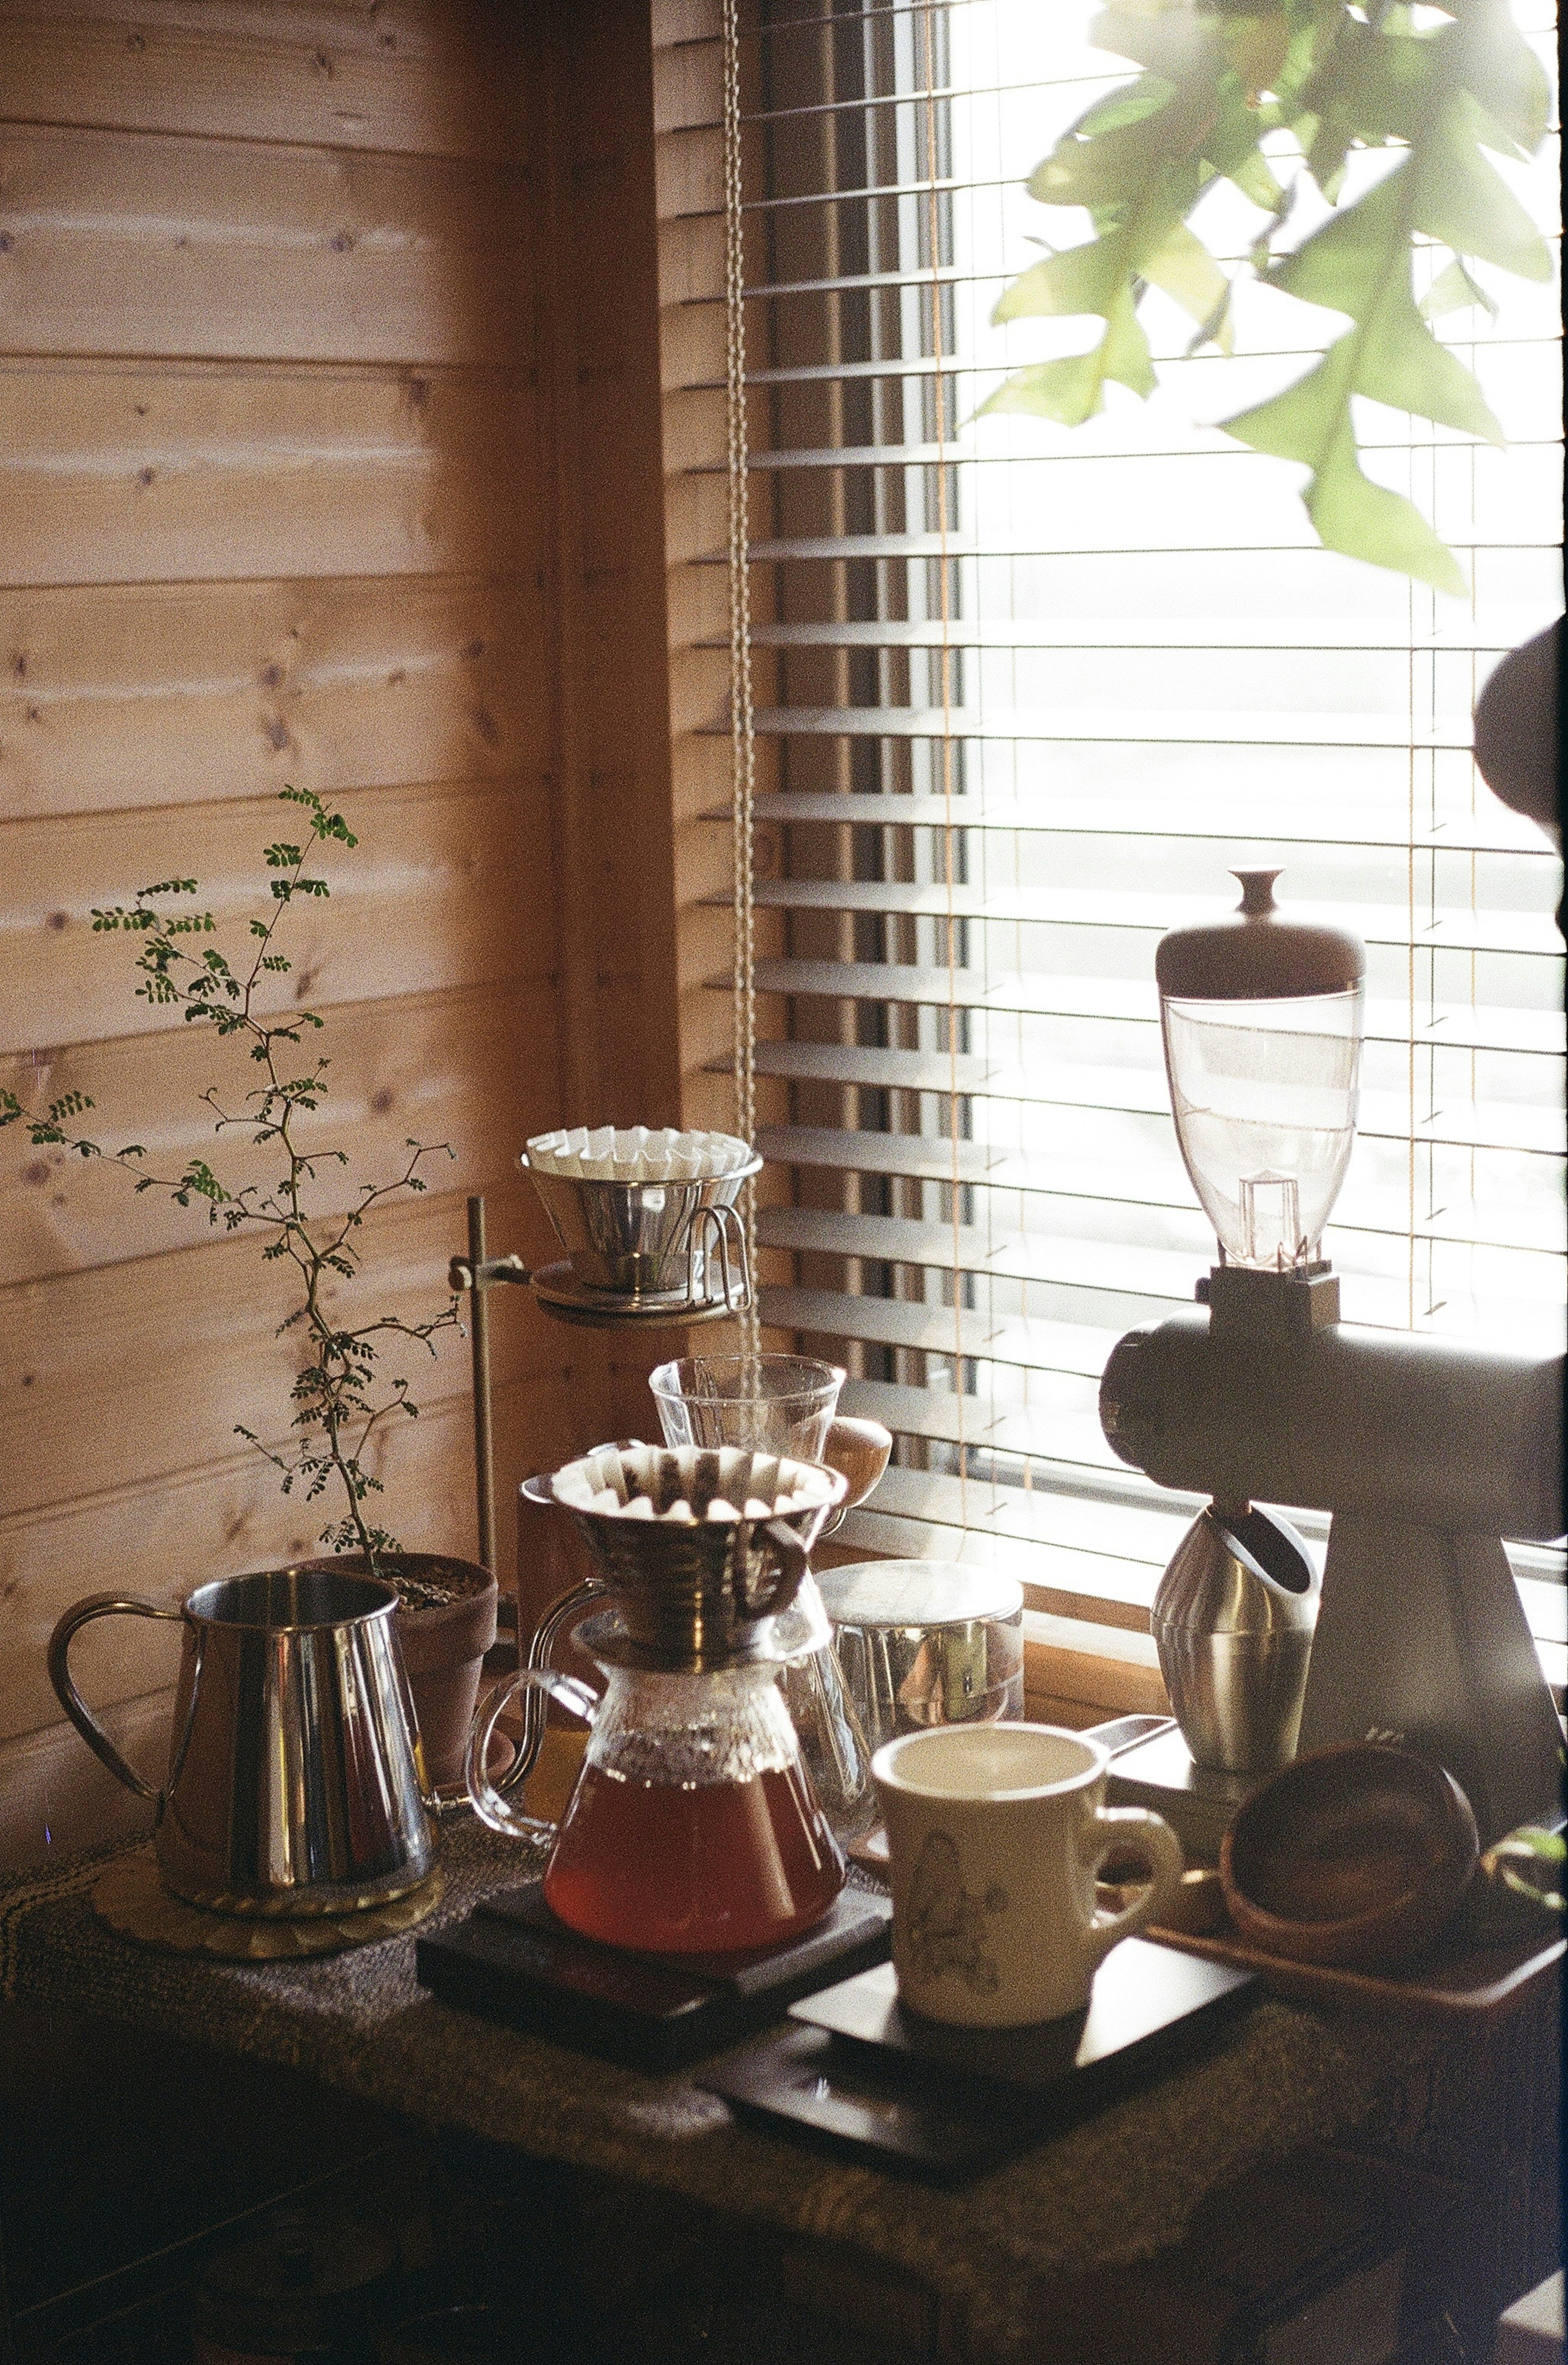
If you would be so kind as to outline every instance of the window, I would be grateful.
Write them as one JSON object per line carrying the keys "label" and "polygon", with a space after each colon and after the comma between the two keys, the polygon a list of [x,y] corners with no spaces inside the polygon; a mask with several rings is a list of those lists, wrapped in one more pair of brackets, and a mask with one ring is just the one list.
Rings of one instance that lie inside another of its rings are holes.
{"label": "window", "polygon": [[[1511,438],[1505,454],[1379,409],[1369,468],[1426,508],[1472,577],[1464,602],[1318,548],[1300,509],[1296,472],[1200,426],[1288,383],[1311,347],[1303,311],[1256,290],[1238,307],[1242,360],[1185,355],[1193,324],[1154,294],[1143,316],[1170,369],[1147,406],[1117,389],[1086,428],[975,412],[1011,366],[1090,342],[1085,321],[991,326],[995,297],[1047,240],[1079,238],[1022,185],[1062,129],[1134,69],[1090,45],[1087,0],[935,0],[935,6],[765,0],[745,24],[747,367],[758,790],[759,1075],[768,1181],[766,1320],[850,1368],[846,1404],[893,1428],[896,1464],[846,1539],[864,1550],[995,1558],[1025,1580],[1036,1612],[1092,1619],[1106,1649],[1140,1661],[1152,1586],[1194,1508],[1116,1464],[1099,1432],[1096,1380],[1115,1337],[1190,1300],[1215,1247],[1176,1153],[1161,1061],[1151,956],[1163,929],[1235,901],[1226,870],[1249,857],[1280,863],[1288,906],[1350,926],[1368,945],[1367,1038],[1358,1145],[1327,1239],[1350,1319],[1551,1348],[1562,1336],[1562,1032],[1557,864],[1539,835],[1490,796],[1469,757],[1471,706],[1496,658],[1560,612],[1561,458],[1556,291],[1500,284],[1501,311],[1448,319]],[[719,1006],[691,1028],[722,1122],[729,951],[723,870],[729,786],[722,412],[724,373],[717,26],[689,5],[662,33],[665,350],[678,724],[688,831],[689,981]],[[1539,1635],[1562,1635],[1551,1555],[1517,1554]],[[1552,229],[1556,158],[1546,152],[1511,185]],[[1236,200],[1238,258],[1257,220]]]}

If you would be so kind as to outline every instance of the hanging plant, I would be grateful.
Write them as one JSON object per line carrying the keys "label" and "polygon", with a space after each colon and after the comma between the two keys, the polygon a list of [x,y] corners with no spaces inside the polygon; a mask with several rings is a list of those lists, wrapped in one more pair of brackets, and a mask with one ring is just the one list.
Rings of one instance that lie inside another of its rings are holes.
{"label": "hanging plant", "polygon": [[[1417,507],[1362,471],[1352,398],[1360,395],[1501,445],[1505,439],[1473,375],[1431,332],[1434,319],[1469,305],[1496,309],[1472,269],[1476,261],[1538,281],[1551,278],[1548,247],[1484,152],[1528,161],[1547,127],[1547,80],[1501,0],[1444,0],[1443,10],[1338,0],[1287,0],[1268,9],[1227,0],[1118,0],[1094,19],[1091,39],[1145,70],[1081,116],[1031,176],[1028,192],[1046,205],[1087,207],[1095,234],[1085,243],[1047,254],[1005,289],[994,319],[1097,315],[1105,331],[1091,352],[1016,370],[983,409],[1036,413],[1075,426],[1101,410],[1107,378],[1147,398],[1158,379],[1138,307],[1150,286],[1185,309],[1197,329],[1189,350],[1233,351],[1231,307],[1242,272],[1297,301],[1343,313],[1351,323],[1283,393],[1218,422],[1225,432],[1257,450],[1307,465],[1306,513],[1325,547],[1405,573],[1454,594],[1467,588],[1457,561]],[[1194,210],[1221,179],[1234,185],[1260,216],[1248,261],[1228,272],[1191,225]],[[1335,211],[1292,251],[1276,254],[1305,174]],[[1402,160],[1353,202],[1340,205],[1348,156],[1362,150],[1403,150]],[[1435,241],[1451,256],[1418,303],[1413,269],[1417,241]]]}

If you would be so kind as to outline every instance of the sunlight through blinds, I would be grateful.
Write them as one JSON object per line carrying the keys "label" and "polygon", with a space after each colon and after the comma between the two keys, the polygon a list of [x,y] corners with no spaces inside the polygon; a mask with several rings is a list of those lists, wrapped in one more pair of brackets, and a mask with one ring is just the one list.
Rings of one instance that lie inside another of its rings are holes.
{"label": "sunlight through blinds", "polygon": [[[1105,413],[1081,429],[975,411],[1011,367],[1090,344],[1089,321],[991,323],[997,296],[1042,247],[1088,235],[1088,218],[1036,206],[1023,183],[1065,129],[1134,70],[1091,45],[1081,0],[957,0],[912,7],[780,0],[743,16],[753,643],[757,745],[759,1082],[774,1204],[762,1205],[767,1324],[850,1368],[845,1406],[895,1430],[895,1466],[846,1539],[869,1551],[994,1558],[1028,1581],[1034,1602],[1136,1628],[1192,1508],[1113,1461],[1095,1416],[1097,1375],[1120,1332],[1189,1302],[1215,1250],[1178,1158],[1161,1062],[1152,955],[1161,931],[1234,904],[1231,865],[1277,861],[1289,910],[1353,929],[1368,946],[1368,1031],[1358,1145],[1328,1239],[1349,1319],[1548,1349],[1563,1333],[1562,1046],[1557,861],[1540,834],[1493,799],[1472,765],[1470,709],[1496,659],[1561,611],[1559,294],[1491,274],[1499,312],[1449,315],[1439,331],[1475,370],[1510,439],[1505,453],[1368,405],[1369,472],[1417,500],[1457,554],[1473,587],[1462,601],[1316,547],[1296,496],[1301,469],[1256,456],[1204,425],[1288,384],[1338,325],[1238,277],[1236,357],[1186,356],[1193,324],[1155,290],[1143,308],[1164,383],[1147,405],[1111,387]],[[696,402],[721,382],[700,268],[666,351],[666,386]],[[689,93],[685,127],[701,129],[711,39],[666,49],[665,88]],[[1531,165],[1498,168],[1555,240],[1556,140]],[[1222,185],[1204,227],[1242,260],[1259,217]],[[722,457],[683,462],[698,518],[720,515]],[[694,255],[715,208],[689,188],[665,207]],[[1560,1630],[1561,1595],[1529,1584],[1538,1633]],[[683,563],[722,568],[722,535],[695,533]],[[1520,1553],[1521,1575],[1550,1577],[1549,1555]],[[1521,19],[1550,62],[1551,20]],[[701,727],[728,740],[724,696]]]}

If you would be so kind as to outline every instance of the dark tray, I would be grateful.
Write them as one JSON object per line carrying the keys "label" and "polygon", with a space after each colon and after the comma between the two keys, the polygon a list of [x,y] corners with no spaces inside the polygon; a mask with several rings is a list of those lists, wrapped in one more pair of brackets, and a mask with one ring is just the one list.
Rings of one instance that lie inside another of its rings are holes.
{"label": "dark tray", "polygon": [[1202,2049],[1257,1990],[1252,1975],[1131,1938],[1117,1945],[1099,1967],[1088,2010],[1026,2029],[968,2030],[920,2019],[899,2006],[891,1964],[863,1972],[790,2007],[797,2026],[706,2070],[699,2082],[746,2111],[788,2124],[831,2146],[874,2155],[881,2164],[937,2182],[958,2182],[1085,2115]]}
{"label": "dark tray", "polygon": [[442,2001],[582,2051],[639,2068],[658,2072],[686,2066],[777,2020],[790,2002],[829,1978],[886,1960],[890,1945],[890,1901],[884,1897],[846,1890],[815,1928],[784,1947],[742,1955],[668,1957],[618,1949],[580,1937],[559,1922],[543,1901],[541,1882],[533,1881],[493,1897],[454,1928],[417,1943],[418,1980]]}

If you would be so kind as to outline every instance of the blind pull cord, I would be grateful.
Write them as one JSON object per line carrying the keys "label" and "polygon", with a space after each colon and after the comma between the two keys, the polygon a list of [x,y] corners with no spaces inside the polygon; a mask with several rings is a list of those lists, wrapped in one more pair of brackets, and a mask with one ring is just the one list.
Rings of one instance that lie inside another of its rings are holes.
{"label": "blind pull cord", "polygon": [[[723,158],[725,269],[728,577],[733,827],[733,1069],[736,1133],[754,1147],[756,1126],[756,1067],[755,813],[756,760],[748,553],[748,508],[745,362],[744,231],[739,28],[736,0],[722,0]],[[744,1352],[754,1357],[760,1348],[759,1278],[755,1181],[743,1184],[741,1216],[753,1286],[741,1321]]]}

